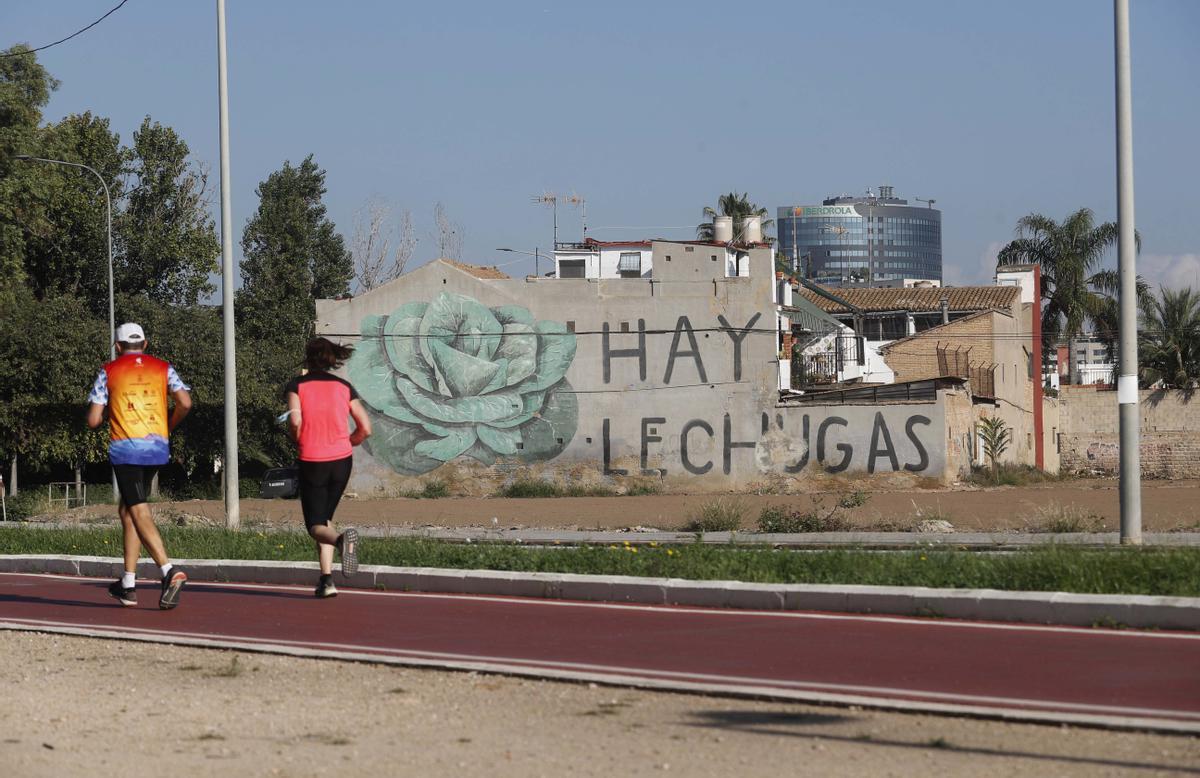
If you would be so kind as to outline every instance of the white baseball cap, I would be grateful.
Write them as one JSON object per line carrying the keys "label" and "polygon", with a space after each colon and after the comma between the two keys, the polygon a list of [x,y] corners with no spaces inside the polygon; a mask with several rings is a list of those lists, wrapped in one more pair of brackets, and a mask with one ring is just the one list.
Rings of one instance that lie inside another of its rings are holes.
{"label": "white baseball cap", "polygon": [[135,323],[125,323],[116,328],[116,341],[126,343],[137,343],[145,340],[145,336],[141,326]]}

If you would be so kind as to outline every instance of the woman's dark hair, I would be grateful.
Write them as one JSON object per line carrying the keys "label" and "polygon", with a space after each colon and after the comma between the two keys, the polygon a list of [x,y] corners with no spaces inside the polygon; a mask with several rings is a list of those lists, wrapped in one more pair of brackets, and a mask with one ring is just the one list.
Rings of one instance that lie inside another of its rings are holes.
{"label": "woman's dark hair", "polygon": [[310,370],[330,371],[339,368],[353,354],[353,348],[348,346],[335,343],[323,337],[314,337],[307,343],[305,351],[304,367]]}

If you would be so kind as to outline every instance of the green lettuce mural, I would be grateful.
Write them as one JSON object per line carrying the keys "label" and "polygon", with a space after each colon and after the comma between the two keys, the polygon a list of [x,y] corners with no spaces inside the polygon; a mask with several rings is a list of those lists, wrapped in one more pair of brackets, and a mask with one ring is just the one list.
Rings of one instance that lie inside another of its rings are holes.
{"label": "green lettuce mural", "polygon": [[467,296],[444,292],[431,302],[406,303],[387,316],[366,316],[361,323],[362,340],[347,365],[348,375],[371,416],[375,432],[365,445],[372,456],[406,476],[425,473],[464,454],[488,465],[501,456],[530,461],[550,459],[560,454],[575,435],[578,419],[578,401],[564,377],[576,354],[576,337],[560,322],[536,321],[527,309],[517,306],[487,307]]}

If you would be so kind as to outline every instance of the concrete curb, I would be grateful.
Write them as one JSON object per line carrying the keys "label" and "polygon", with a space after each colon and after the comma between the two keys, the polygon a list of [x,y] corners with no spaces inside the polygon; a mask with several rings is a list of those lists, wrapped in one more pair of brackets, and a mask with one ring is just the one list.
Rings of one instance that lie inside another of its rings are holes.
{"label": "concrete curb", "polygon": [[[846,585],[765,584],[639,577],[377,566],[363,566],[344,584],[362,589],[520,597],[650,605],[672,605],[776,611],[805,611],[946,618],[1086,627],[1103,626],[1200,631],[1200,598],[1113,595]],[[317,573],[316,563],[231,560],[177,560],[193,580],[313,586]],[[15,555],[0,557],[0,572],[56,574],[105,578],[119,576],[124,563],[118,557]],[[159,571],[149,561],[139,564],[138,576],[157,581]]]}

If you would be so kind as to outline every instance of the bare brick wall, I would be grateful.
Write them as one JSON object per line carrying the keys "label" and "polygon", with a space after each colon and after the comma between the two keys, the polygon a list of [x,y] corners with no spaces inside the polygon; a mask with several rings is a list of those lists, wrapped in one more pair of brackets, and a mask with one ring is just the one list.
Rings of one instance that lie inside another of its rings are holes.
{"label": "bare brick wall", "polygon": [[[1200,393],[1186,394],[1173,391],[1141,390],[1140,395],[1141,438],[1140,453],[1143,476],[1153,478],[1200,478]],[[1062,470],[1070,472],[1092,472],[1115,475],[1119,468],[1119,424],[1116,392],[1087,387],[1065,387],[1060,392],[1060,432],[1058,441]]]}
{"label": "bare brick wall", "polygon": [[896,381],[911,381],[941,376],[937,355],[937,346],[959,347],[970,350],[968,358],[972,366],[994,363],[993,344],[996,313],[968,318],[949,323],[907,339],[896,342],[885,347],[885,363],[896,373]]}

